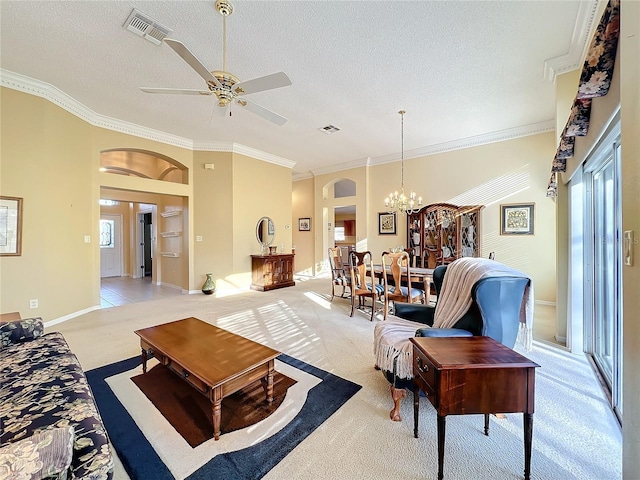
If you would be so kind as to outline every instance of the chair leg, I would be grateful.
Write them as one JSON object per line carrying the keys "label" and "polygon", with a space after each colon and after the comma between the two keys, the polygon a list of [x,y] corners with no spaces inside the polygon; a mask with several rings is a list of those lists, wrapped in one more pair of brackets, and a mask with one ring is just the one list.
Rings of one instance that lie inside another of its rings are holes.
{"label": "chair leg", "polygon": [[332,282],[331,295],[331,302],[334,298],[335,294],[335,283]]}
{"label": "chair leg", "polygon": [[375,295],[372,295],[371,300],[372,300],[371,313],[371,317],[370,321],[373,322],[374,318],[375,308],[376,300]]}
{"label": "chair leg", "polygon": [[351,299],[351,308],[350,317],[353,317],[355,309],[355,301],[356,297],[352,294]]}
{"label": "chair leg", "polygon": [[407,393],[406,389],[400,389],[396,388],[391,384],[390,389],[392,398],[394,402],[394,408],[390,412],[390,417],[392,421],[397,421],[397,422],[401,421],[400,408],[402,399],[406,397]]}

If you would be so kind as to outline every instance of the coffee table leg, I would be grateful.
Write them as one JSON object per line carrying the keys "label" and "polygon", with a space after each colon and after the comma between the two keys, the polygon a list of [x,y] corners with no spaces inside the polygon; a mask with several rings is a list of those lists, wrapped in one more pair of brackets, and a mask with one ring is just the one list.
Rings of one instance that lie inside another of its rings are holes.
{"label": "coffee table leg", "polygon": [[214,438],[216,441],[219,440],[220,436],[221,405],[221,399],[214,401],[212,405],[213,410],[213,416]]}
{"label": "coffee table leg", "polygon": [[143,347],[141,350],[142,365],[143,369],[143,374],[146,374],[147,370],[147,361],[148,359],[147,352]]}
{"label": "coffee table leg", "polygon": [[270,369],[267,375],[266,380],[267,385],[266,392],[267,401],[268,403],[272,403],[273,399],[273,380],[274,374],[273,369]]}

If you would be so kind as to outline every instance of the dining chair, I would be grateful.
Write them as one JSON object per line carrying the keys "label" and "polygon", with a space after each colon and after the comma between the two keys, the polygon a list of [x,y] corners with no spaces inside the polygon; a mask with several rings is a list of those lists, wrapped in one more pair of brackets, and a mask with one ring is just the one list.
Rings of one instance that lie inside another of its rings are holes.
{"label": "dining chair", "polygon": [[[420,281],[418,278],[411,275],[410,255],[405,251],[395,253],[389,252],[383,252],[382,257],[382,268],[384,273],[383,278],[384,318],[386,321],[390,302],[401,301],[399,302],[414,303],[418,301],[425,303],[425,291],[413,286],[414,282]],[[403,277],[405,278],[404,286],[402,281]]]}
{"label": "dining chair", "polygon": [[376,302],[380,300],[383,288],[383,286],[376,281],[372,261],[372,255],[370,251],[359,252],[351,251],[349,255],[349,263],[351,275],[351,311],[350,316],[354,316],[356,301],[357,297],[359,308],[364,308],[367,298],[371,298],[371,321],[373,321],[376,308]]}
{"label": "dining chair", "polygon": [[417,266],[416,263],[415,248],[413,247],[408,247],[403,250],[408,253],[409,257],[409,265],[414,268]]}
{"label": "dining chair", "polygon": [[348,266],[343,261],[343,255],[342,257],[343,248],[337,247],[328,249],[328,255],[331,271],[332,278],[331,293],[331,302],[335,295],[335,286],[341,286],[342,288],[341,298],[344,298],[347,286],[351,291],[351,277]]}

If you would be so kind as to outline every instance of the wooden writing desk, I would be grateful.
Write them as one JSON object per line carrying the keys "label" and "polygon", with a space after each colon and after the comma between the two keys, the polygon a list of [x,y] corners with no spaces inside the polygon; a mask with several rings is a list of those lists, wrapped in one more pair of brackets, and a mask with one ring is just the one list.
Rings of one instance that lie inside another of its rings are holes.
{"label": "wooden writing desk", "polygon": [[438,480],[443,480],[443,468],[446,416],[458,414],[485,414],[484,434],[488,436],[489,414],[522,412],[524,425],[525,479],[530,480],[531,453],[533,426],[535,369],[539,365],[489,337],[476,336],[472,337],[414,337],[410,339],[413,344],[414,396],[414,436],[418,439],[419,391],[423,391],[437,412],[438,448]]}

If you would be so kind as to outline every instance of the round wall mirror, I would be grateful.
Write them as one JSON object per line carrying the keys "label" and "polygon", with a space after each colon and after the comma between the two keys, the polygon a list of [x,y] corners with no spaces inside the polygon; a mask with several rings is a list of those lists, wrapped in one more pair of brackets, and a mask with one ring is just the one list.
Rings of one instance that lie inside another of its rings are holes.
{"label": "round wall mirror", "polygon": [[256,230],[256,234],[257,240],[262,247],[267,247],[273,243],[275,236],[275,227],[274,223],[272,219],[268,217],[262,217],[257,223]]}

